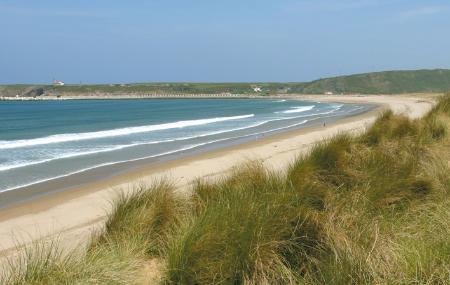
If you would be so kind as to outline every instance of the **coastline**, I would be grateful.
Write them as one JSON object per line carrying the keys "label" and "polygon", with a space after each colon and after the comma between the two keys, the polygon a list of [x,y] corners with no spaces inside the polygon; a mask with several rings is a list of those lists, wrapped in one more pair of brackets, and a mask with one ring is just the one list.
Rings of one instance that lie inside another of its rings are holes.
{"label": "coastline", "polygon": [[342,119],[325,127],[310,127],[274,135],[262,139],[192,156],[142,167],[136,170],[102,180],[38,198],[32,201],[19,204],[0,210],[0,255],[7,255],[14,252],[16,244],[23,245],[35,240],[58,235],[62,238],[62,243],[74,246],[74,242],[86,241],[91,231],[100,228],[110,207],[109,201],[117,192],[119,188],[129,191],[136,185],[165,177],[170,177],[181,191],[186,190],[193,179],[197,177],[213,178],[226,173],[235,165],[250,159],[258,159],[268,166],[275,169],[282,169],[297,155],[308,150],[314,143],[339,132],[346,131],[357,132],[362,130],[373,121],[381,108],[391,107],[396,113],[403,113],[413,118],[422,116],[431,106],[433,102],[398,96],[338,96],[308,95],[306,96],[289,96],[289,99],[316,100],[349,103],[353,102],[375,104],[381,106],[375,110],[359,115]]}
{"label": "coastline", "polygon": [[228,150],[232,151],[234,147],[245,146],[246,144],[256,142],[266,138],[277,137],[282,134],[294,132],[302,130],[311,130],[318,127],[322,128],[324,123],[330,125],[337,121],[357,116],[369,112],[378,107],[378,105],[372,104],[365,104],[362,110],[326,117],[322,117],[311,119],[301,123],[297,126],[287,127],[283,127],[261,131],[243,136],[226,137],[215,143],[206,143],[198,146],[177,151],[160,156],[153,156],[120,161],[97,167],[88,168],[76,172],[58,176],[26,185],[4,190],[0,192],[0,209],[9,208],[14,205],[34,200],[40,197],[81,187],[85,185],[89,185],[101,181],[108,181],[117,177],[129,176],[129,175],[154,166],[163,165],[170,161],[179,161],[184,158],[195,158],[204,153],[214,153],[221,150]]}
{"label": "coastline", "polygon": [[256,93],[248,94],[233,94],[229,93],[209,94],[189,94],[185,93],[175,94],[129,93],[120,93],[116,94],[110,93],[79,93],[72,94],[68,93],[63,95],[46,95],[34,97],[10,96],[0,96],[0,101],[53,101],[76,100],[124,100],[147,99],[292,99],[298,97],[304,98],[309,97],[330,97],[338,98],[343,97],[359,96],[357,97],[376,96],[399,96],[418,97],[422,98],[426,97],[439,95],[441,93],[415,93],[393,94],[348,94],[334,95],[312,94],[280,94],[264,95]]}
{"label": "coastline", "polygon": [[0,96],[0,101],[50,101],[73,100],[112,100],[155,99],[223,99],[227,98],[234,99],[263,98],[267,98],[267,96],[256,94],[231,94],[227,93],[219,94],[187,94],[183,93],[177,94],[149,94],[131,93],[117,94],[107,93],[101,94],[97,93],[77,94],[72,94],[59,95],[45,95],[36,97],[12,96]]}

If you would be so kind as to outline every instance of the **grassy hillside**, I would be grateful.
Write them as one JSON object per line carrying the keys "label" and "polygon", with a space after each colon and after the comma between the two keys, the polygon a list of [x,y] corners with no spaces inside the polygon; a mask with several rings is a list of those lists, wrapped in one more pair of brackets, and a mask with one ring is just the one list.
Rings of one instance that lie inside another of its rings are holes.
{"label": "grassy hillside", "polygon": [[242,166],[232,174],[216,182],[198,180],[189,196],[177,194],[171,183],[163,182],[139,189],[132,195],[119,197],[102,233],[94,236],[87,252],[62,254],[54,243],[50,246],[38,245],[29,249],[21,259],[11,261],[0,284],[153,284],[157,282],[168,284],[448,284],[450,279],[450,146],[450,94],[441,99],[438,105],[422,119],[412,120],[387,111],[364,133],[356,137],[341,134],[317,145],[307,154],[296,159],[285,172],[273,172],[256,163]]}
{"label": "grassy hillside", "polygon": [[48,85],[8,85],[0,86],[0,96],[38,96],[43,94],[50,95],[85,94],[107,93],[111,95],[118,94],[215,94],[225,93],[238,94],[254,94],[253,86],[262,88],[260,95],[285,93],[292,94],[322,94],[326,92],[341,93],[384,94],[413,93],[444,92],[450,90],[450,70],[418,70],[416,71],[392,71],[343,76],[318,80],[304,83],[145,83],[123,84],[77,85],[54,86]]}
{"label": "grassy hillside", "polygon": [[257,86],[263,89],[262,94],[284,93],[289,92],[291,86],[303,86],[303,83],[212,83],[134,83],[130,84],[107,84],[85,85],[69,85],[61,86],[39,85],[10,85],[0,86],[0,96],[14,96],[18,94],[22,96],[36,95],[29,90],[39,89],[43,89],[47,95],[62,95],[71,93],[86,94],[104,93],[113,94],[219,94],[223,93],[240,94],[255,94],[253,87]]}
{"label": "grassy hillside", "polygon": [[322,93],[328,91],[336,93],[358,93],[387,94],[429,92],[445,92],[450,90],[450,70],[418,70],[416,71],[391,71],[371,73],[353,75],[322,79],[308,83],[302,91],[304,93]]}

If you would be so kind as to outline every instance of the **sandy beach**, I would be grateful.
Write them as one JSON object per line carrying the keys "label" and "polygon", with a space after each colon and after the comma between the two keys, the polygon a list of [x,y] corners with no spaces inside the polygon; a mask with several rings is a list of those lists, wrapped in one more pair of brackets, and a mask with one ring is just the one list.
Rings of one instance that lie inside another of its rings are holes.
{"label": "sandy beach", "polygon": [[282,171],[296,156],[307,151],[314,143],[338,133],[347,131],[355,133],[362,131],[372,122],[382,108],[390,108],[396,113],[401,113],[413,118],[419,118],[430,109],[433,103],[432,98],[428,97],[414,97],[389,95],[352,96],[348,95],[340,96],[304,95],[306,96],[289,96],[290,99],[294,99],[351,103],[370,103],[380,105],[378,109],[360,115],[343,119],[323,127],[314,127],[283,133],[251,142],[215,151],[158,164],[140,167],[132,171],[112,177],[108,177],[103,180],[86,184],[63,191],[45,196],[0,210],[0,256],[10,256],[17,253],[17,249],[38,240],[58,238],[63,246],[72,247],[85,244],[93,230],[97,230],[101,228],[110,209],[112,200],[119,191],[129,191],[140,184],[148,184],[155,180],[166,177],[175,183],[180,191],[188,191],[190,183],[196,178],[204,177],[212,179],[226,173],[234,166],[249,160],[261,160],[268,167]]}

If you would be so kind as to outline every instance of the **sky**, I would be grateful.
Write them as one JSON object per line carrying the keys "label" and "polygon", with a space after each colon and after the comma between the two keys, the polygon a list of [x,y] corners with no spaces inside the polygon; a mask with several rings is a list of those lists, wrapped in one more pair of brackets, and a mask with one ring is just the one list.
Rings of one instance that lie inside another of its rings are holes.
{"label": "sky", "polygon": [[171,82],[299,82],[339,75],[388,70],[450,68],[450,0],[444,0],[198,0],[134,0],[126,1],[104,0],[53,1],[45,0],[0,0],[0,84],[17,83],[50,83],[54,78],[69,83]]}

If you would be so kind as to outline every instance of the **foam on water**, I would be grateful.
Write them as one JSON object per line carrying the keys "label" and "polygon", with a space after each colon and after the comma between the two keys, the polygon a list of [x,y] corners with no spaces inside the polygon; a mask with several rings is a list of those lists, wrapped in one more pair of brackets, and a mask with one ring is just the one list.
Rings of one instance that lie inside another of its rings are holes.
{"label": "foam on water", "polygon": [[249,114],[240,116],[222,117],[205,119],[181,121],[169,123],[145,126],[132,127],[85,133],[61,134],[40,138],[23,140],[5,141],[0,141],[0,149],[10,149],[30,146],[43,145],[57,143],[85,140],[119,136],[163,130],[196,126],[226,121],[243,119],[253,117],[255,114]]}
{"label": "foam on water", "polygon": [[162,153],[156,155],[148,156],[136,159],[127,160],[105,163],[99,164],[94,166],[81,169],[77,171],[72,172],[44,179],[25,184],[20,185],[5,189],[1,190],[0,189],[0,193],[9,191],[14,190],[20,188],[26,187],[45,182],[65,177],[72,175],[81,173],[101,167],[106,166],[108,166],[120,163],[130,162],[137,161],[145,159],[153,158],[166,155],[172,154],[183,151],[187,150],[207,144],[208,143],[202,143],[196,145],[175,150]]}
{"label": "foam on water", "polygon": [[102,167],[117,164],[167,156],[197,149],[214,149],[227,145],[252,140],[265,134],[299,126],[311,121],[343,115],[347,112],[363,108],[355,104],[356,109],[333,103],[304,102],[291,100],[199,100],[149,100],[103,101],[96,104],[80,101],[56,102],[44,102],[40,104],[16,105],[17,109],[11,112],[11,105],[0,105],[0,119],[6,123],[0,126],[0,192],[12,190],[80,173]]}
{"label": "foam on water", "polygon": [[123,145],[113,146],[101,149],[97,149],[90,151],[84,151],[69,153],[42,160],[23,162],[25,161],[17,161],[10,164],[0,165],[0,171],[4,171],[28,166],[50,162],[55,160],[71,158],[99,153],[115,151],[137,146],[165,143],[188,140],[205,137],[220,134],[253,128],[266,124],[268,121],[261,122],[244,127],[224,130],[222,131],[211,132],[195,136],[191,136],[171,139],[154,141],[142,142]]}
{"label": "foam on water", "polygon": [[0,189],[0,193],[10,191],[21,188],[26,187],[45,182],[61,178],[68,177],[68,176],[81,173],[101,167],[114,165],[116,164],[139,161],[146,159],[154,158],[172,154],[193,149],[202,146],[219,142],[221,142],[233,139],[243,138],[251,136],[256,136],[276,131],[295,127],[296,126],[302,125],[308,122],[308,120],[304,120],[304,121],[287,126],[273,129],[261,132],[253,133],[242,136],[237,136],[214,140],[201,143],[178,149],[149,156],[133,159],[111,162],[99,164],[94,166],[85,168],[80,170],[56,176],[49,178],[43,179],[30,183],[24,184],[1,190]]}
{"label": "foam on water", "polygon": [[279,112],[275,112],[278,113],[288,114],[293,113],[299,113],[309,111],[316,107],[314,106],[316,105],[312,105],[310,106],[306,106],[292,107],[290,108],[292,109]]}

